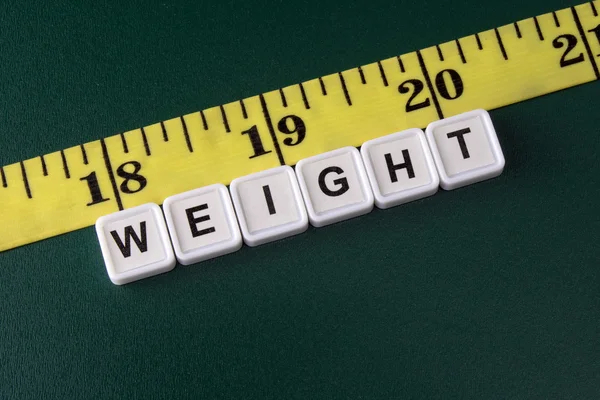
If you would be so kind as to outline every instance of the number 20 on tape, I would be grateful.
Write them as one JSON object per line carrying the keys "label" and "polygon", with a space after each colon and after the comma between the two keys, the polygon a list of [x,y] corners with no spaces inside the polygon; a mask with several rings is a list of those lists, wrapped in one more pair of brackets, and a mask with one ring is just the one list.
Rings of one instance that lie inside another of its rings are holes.
{"label": "number 20 on tape", "polygon": [[478,108],[492,109],[599,79],[600,39],[599,1],[591,2],[545,14],[399,56],[393,57],[194,113],[9,165],[0,169],[0,197],[4,206],[0,209],[0,251],[91,225],[100,216],[148,202],[161,203],[168,196],[215,183],[229,183],[234,178],[281,165],[292,165],[301,159],[346,146],[357,146],[368,140],[412,127],[425,127],[432,121]]}

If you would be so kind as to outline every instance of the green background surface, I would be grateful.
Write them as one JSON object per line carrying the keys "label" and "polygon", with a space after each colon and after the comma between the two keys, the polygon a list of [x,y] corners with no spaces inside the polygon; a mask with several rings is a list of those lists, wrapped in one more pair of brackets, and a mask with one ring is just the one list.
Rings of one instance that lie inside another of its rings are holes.
{"label": "green background surface", "polygon": [[[597,167],[600,147],[598,83],[593,83],[491,112],[507,160],[504,174],[499,178],[384,211],[376,209],[368,215],[257,248],[245,247],[237,253],[122,287],[113,286],[107,276],[93,227],[0,253],[0,399],[9,398],[335,398],[598,398],[600,394],[600,341],[599,216],[600,178]],[[323,2],[199,2],[195,1],[43,2],[5,0],[0,7],[0,164],[7,164],[211,106],[417,49],[577,3],[563,0],[505,0],[494,2],[437,0],[327,4]]]}

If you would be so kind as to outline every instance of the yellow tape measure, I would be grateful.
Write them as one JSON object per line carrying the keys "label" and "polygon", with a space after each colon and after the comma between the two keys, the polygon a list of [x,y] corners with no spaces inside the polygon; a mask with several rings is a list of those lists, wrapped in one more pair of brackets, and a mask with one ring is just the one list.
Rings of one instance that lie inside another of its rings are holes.
{"label": "yellow tape measure", "polygon": [[432,121],[477,108],[492,109],[599,79],[600,37],[600,2],[595,1],[525,20],[404,55],[395,57],[180,117],[0,168],[2,206],[0,210],[0,251],[91,225],[100,216],[148,202],[161,203],[168,196],[217,182],[228,183],[234,178],[283,164],[293,165],[300,159],[348,145],[357,146],[370,139],[412,127],[424,127]]}

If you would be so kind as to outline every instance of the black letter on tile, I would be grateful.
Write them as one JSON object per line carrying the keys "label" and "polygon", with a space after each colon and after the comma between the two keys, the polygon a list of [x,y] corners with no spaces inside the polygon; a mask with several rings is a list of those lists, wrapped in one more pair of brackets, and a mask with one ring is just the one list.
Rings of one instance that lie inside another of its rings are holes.
{"label": "black letter on tile", "polygon": [[318,181],[320,187],[324,194],[332,197],[336,197],[346,193],[349,189],[348,181],[345,177],[333,180],[333,184],[340,185],[340,188],[336,190],[330,190],[327,186],[325,182],[325,178],[327,174],[332,173],[341,174],[345,172],[339,167],[335,166],[331,166],[326,168],[319,174]]}
{"label": "black letter on tile", "polygon": [[207,229],[198,230],[197,225],[198,223],[210,220],[210,215],[203,215],[199,217],[195,217],[194,214],[196,212],[208,209],[208,204],[201,204],[201,205],[190,208],[185,210],[187,217],[191,233],[193,237],[197,237],[203,235],[215,232],[215,228],[213,227],[205,228]]}
{"label": "black letter on tile", "polygon": [[270,188],[268,185],[264,185],[266,186],[263,186],[263,190],[267,204],[268,210],[269,210],[269,214],[272,215],[276,213],[276,211],[271,193]]}
{"label": "black letter on tile", "polygon": [[115,242],[119,248],[124,257],[127,258],[131,256],[131,238],[135,242],[138,248],[142,253],[147,251],[146,221],[143,221],[140,223],[141,239],[137,235],[132,226],[126,226],[124,230],[125,239],[125,243],[124,245],[116,230],[110,232]]}
{"label": "black letter on tile", "polygon": [[397,176],[396,171],[400,169],[406,168],[409,179],[416,177],[414,171],[409,152],[406,148],[405,150],[402,150],[402,154],[404,159],[404,163],[400,164],[394,164],[390,153],[384,154],[390,178],[392,182],[397,182],[398,180]]}
{"label": "black letter on tile", "polygon": [[465,128],[454,132],[448,133],[447,136],[449,138],[456,137],[458,141],[462,154],[464,159],[470,158],[470,155],[468,150],[464,139],[464,135],[471,132],[470,128]]}

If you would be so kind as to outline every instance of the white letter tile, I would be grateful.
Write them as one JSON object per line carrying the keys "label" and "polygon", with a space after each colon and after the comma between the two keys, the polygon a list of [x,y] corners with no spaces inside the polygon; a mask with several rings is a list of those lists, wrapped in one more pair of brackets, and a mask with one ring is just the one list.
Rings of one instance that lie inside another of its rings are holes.
{"label": "white letter tile", "polygon": [[479,109],[431,123],[426,130],[426,134],[439,174],[441,187],[446,190],[451,190],[498,176],[502,173],[505,163],[504,157],[494,128],[490,117],[486,110]]}
{"label": "white letter tile", "polygon": [[376,207],[384,209],[436,194],[439,184],[439,177],[428,145],[423,131],[419,129],[410,129],[365,142],[361,147],[361,153],[374,194]]}
{"label": "white letter tile", "polygon": [[346,147],[298,161],[296,171],[301,189],[306,205],[310,221],[313,226],[320,227],[368,213],[372,210],[374,202],[373,193],[371,189],[359,151],[353,147]]}
{"label": "white letter tile", "polygon": [[239,250],[242,245],[242,238],[229,193],[226,187],[220,183],[168,197],[163,204],[163,208],[177,259],[181,265],[188,265],[206,260]]}
{"label": "white letter tile", "polygon": [[120,285],[169,271],[173,269],[176,263],[170,239],[162,212],[159,206],[153,202],[100,217],[97,221],[95,227],[109,277],[114,284]]}
{"label": "white letter tile", "polygon": [[236,211],[245,243],[250,246],[256,246],[305,232],[308,227],[308,219],[296,177],[292,168],[288,166],[282,166],[235,179],[231,183],[230,188],[234,206]]}

